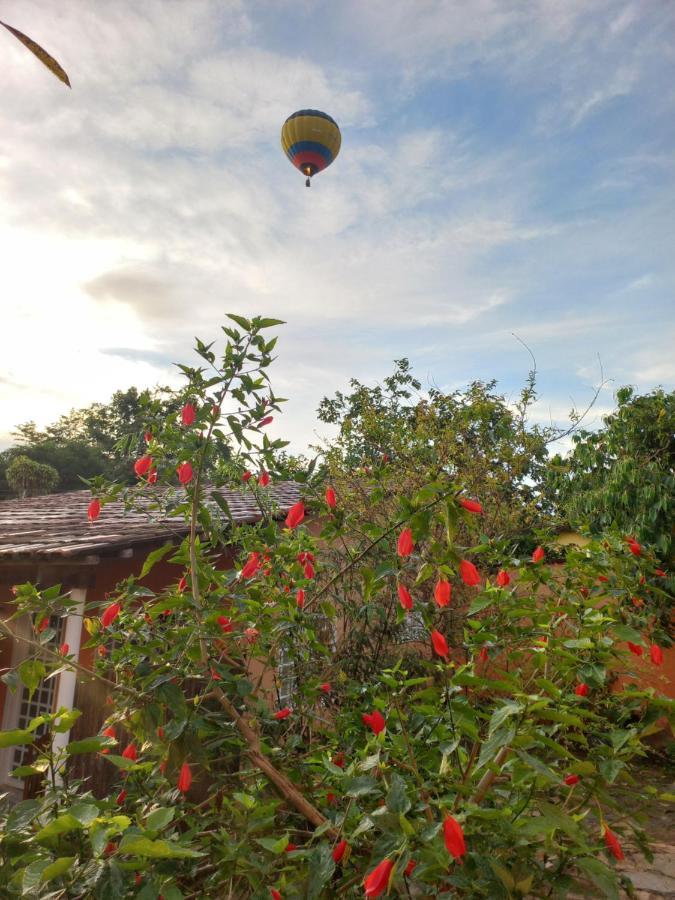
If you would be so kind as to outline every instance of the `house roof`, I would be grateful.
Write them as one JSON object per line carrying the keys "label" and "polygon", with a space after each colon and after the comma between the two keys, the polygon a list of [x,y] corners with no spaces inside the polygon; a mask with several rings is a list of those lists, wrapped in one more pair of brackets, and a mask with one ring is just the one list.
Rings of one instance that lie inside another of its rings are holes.
{"label": "house roof", "polygon": [[[123,501],[113,501],[104,506],[98,519],[91,524],[87,518],[87,508],[92,496],[88,490],[75,491],[0,502],[0,562],[12,560],[48,560],[105,555],[141,544],[156,543],[174,537],[180,539],[187,533],[188,527],[181,518],[168,516],[151,507],[166,488],[151,488],[148,496],[139,500],[138,508],[126,511]],[[254,523],[262,518],[261,510],[251,490],[218,488],[217,492],[226,501],[234,524]],[[275,519],[283,517],[291,506],[300,499],[299,486],[292,482],[279,482],[263,492],[270,502]],[[207,498],[213,489],[206,488]],[[214,502],[211,508],[220,511]]]}

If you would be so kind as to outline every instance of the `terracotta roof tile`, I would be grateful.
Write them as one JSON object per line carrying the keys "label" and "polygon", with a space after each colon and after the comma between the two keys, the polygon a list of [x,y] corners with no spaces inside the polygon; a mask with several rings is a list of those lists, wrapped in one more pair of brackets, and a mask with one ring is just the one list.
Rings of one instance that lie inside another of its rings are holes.
{"label": "terracotta roof tile", "polygon": [[[122,501],[115,501],[105,505],[98,520],[88,523],[87,508],[92,496],[88,490],[75,491],[0,502],[0,560],[37,558],[74,557],[113,551],[139,544],[165,540],[170,537],[182,538],[188,530],[181,518],[168,516],[152,508],[152,497],[163,496],[164,488],[149,488],[148,501],[136,510],[126,512]],[[226,500],[235,524],[253,523],[261,519],[261,512],[251,491],[219,488],[218,493]],[[299,486],[292,482],[281,482],[268,488],[264,492],[273,505],[275,517],[282,517],[300,497]],[[217,505],[210,500],[212,510],[224,516]],[[207,498],[213,489],[206,488]]]}

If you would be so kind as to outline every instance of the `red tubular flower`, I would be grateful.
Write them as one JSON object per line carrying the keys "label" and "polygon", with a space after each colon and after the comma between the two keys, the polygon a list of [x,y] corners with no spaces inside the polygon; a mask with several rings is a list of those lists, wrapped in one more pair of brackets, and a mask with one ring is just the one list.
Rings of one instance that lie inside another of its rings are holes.
{"label": "red tubular flower", "polygon": [[642,551],[641,545],[634,539],[628,542],[628,547],[631,553],[636,556],[640,556]]}
{"label": "red tubular flower", "polygon": [[135,462],[134,467],[135,474],[140,478],[147,474],[153,464],[152,456],[144,455]]}
{"label": "red tubular flower", "polygon": [[319,687],[321,691],[325,694],[327,694],[331,692],[331,684],[328,682],[323,682]]}
{"label": "red tubular flower", "polygon": [[62,643],[60,647],[59,648],[59,654],[63,656],[67,656],[69,652],[69,644],[67,643]]}
{"label": "red tubular flower", "polygon": [[272,900],[283,900],[281,893],[277,890],[273,888],[270,888],[270,892]]}
{"label": "red tubular flower", "polygon": [[110,626],[120,613],[121,608],[120,603],[114,602],[105,610],[101,618],[102,626],[106,628]]}
{"label": "red tubular flower", "polygon": [[144,437],[145,443],[148,444],[153,440],[153,436],[152,432],[148,430],[148,431],[145,432]]}
{"label": "red tubular flower", "polygon": [[108,727],[102,732],[103,736],[104,736],[116,739],[116,733],[113,727]]}
{"label": "red tubular flower", "polygon": [[191,426],[195,422],[196,416],[196,411],[194,406],[190,403],[186,403],[183,407],[181,411],[181,421],[183,426]]}
{"label": "red tubular flower", "polygon": [[603,583],[607,583],[608,581],[608,577],[600,575],[599,577],[598,575],[598,581]]}
{"label": "red tubular flower", "polygon": [[122,757],[131,761],[137,761],[137,750],[134,744],[129,744],[122,753]]}
{"label": "red tubular flower", "polygon": [[603,827],[605,844],[610,852],[618,862],[624,859],[624,855],[621,846],[617,837],[606,824]]}
{"label": "red tubular flower", "polygon": [[40,622],[38,625],[38,629],[37,629],[39,633],[43,633],[47,628],[49,625],[49,617],[44,617]]}
{"label": "red tubular flower", "polygon": [[177,784],[178,789],[181,793],[186,794],[191,786],[192,780],[192,774],[188,763],[184,762],[181,767]]}
{"label": "red tubular flower", "polygon": [[176,469],[180,483],[183,485],[190,483],[193,477],[193,470],[190,462],[182,462]]}
{"label": "red tubular flower", "polygon": [[466,560],[462,560],[460,563],[460,576],[463,582],[468,586],[476,586],[480,584],[480,576],[474,564]]}
{"label": "red tubular flower", "polygon": [[261,566],[260,555],[258,552],[252,552],[243,568],[242,567],[241,577],[245,579],[250,579],[258,572]]}
{"label": "red tubular flower", "polygon": [[116,798],[116,805],[121,806],[124,802],[126,798],[127,794],[127,791],[123,789],[118,794]]}
{"label": "red tubular flower", "polygon": [[289,509],[285,522],[286,526],[291,529],[295,528],[305,519],[305,509],[303,501],[299,501]]}
{"label": "red tubular flower", "polygon": [[483,663],[487,663],[489,659],[489,655],[487,647],[483,646],[478,655],[478,659]]}
{"label": "red tubular flower", "polygon": [[643,646],[635,644],[629,641],[628,640],[627,645],[631,653],[639,657],[643,656]]}
{"label": "red tubular flower", "polygon": [[435,630],[431,632],[431,638],[434,651],[439,656],[447,660],[449,656],[449,648],[445,637],[438,631]]}
{"label": "red tubular flower", "polygon": [[332,487],[327,487],[325,493],[325,501],[329,508],[334,509],[337,503],[335,491]]}
{"label": "red tubular flower", "polygon": [[391,860],[386,859],[381,862],[364,878],[365,898],[378,898],[387,890],[394,864]]}
{"label": "red tubular flower", "polygon": [[147,484],[156,484],[158,479],[158,473],[156,469],[153,469],[148,475],[147,480]]}
{"label": "red tubular flower", "polygon": [[458,821],[453,816],[447,815],[444,821],[444,837],[446,849],[455,859],[460,858],[466,853],[466,849],[464,835],[462,828]]}
{"label": "red tubular flower", "polygon": [[501,570],[498,574],[496,580],[496,584],[500,587],[505,587],[509,585],[511,580],[509,574],[506,570]]}
{"label": "red tubular flower", "polygon": [[589,686],[585,683],[581,683],[575,687],[575,691],[574,691],[577,696],[584,697],[588,695],[589,691]]}
{"label": "red tubular flower", "polygon": [[217,619],[217,623],[223,633],[231,633],[233,629],[232,623],[230,618],[225,616],[219,616]]}
{"label": "red tubular flower", "polygon": [[332,852],[333,859],[336,864],[340,863],[347,849],[348,845],[347,841],[343,839],[335,846]]}
{"label": "red tubular flower", "polygon": [[650,657],[653,664],[657,666],[661,666],[663,662],[663,653],[661,648],[656,644],[652,644],[650,648]]}
{"label": "red tubular flower", "polygon": [[401,607],[405,610],[411,610],[413,607],[413,601],[411,596],[407,588],[404,585],[400,584],[398,586],[398,594],[399,600]]}
{"label": "red tubular flower", "polygon": [[98,498],[94,498],[88,505],[87,515],[90,522],[95,521],[99,517],[101,510],[101,503]]}
{"label": "red tubular flower", "polygon": [[246,483],[250,480],[252,476],[252,472],[248,470],[246,470],[242,475],[242,480]]}
{"label": "red tubular flower", "polygon": [[178,583],[177,587],[177,591],[181,593],[185,591],[187,587],[187,580],[185,575],[183,576],[182,576]]}
{"label": "red tubular flower", "polygon": [[373,713],[369,714],[366,713],[362,714],[362,722],[366,725],[377,735],[383,731],[386,726],[386,722],[379,710],[375,710]]}
{"label": "red tubular flower", "polygon": [[545,552],[543,547],[539,546],[533,551],[531,559],[533,563],[538,563],[542,561],[545,556]]}
{"label": "red tubular flower", "polygon": [[410,555],[414,548],[414,544],[412,535],[412,531],[408,526],[400,532],[397,543],[397,552],[400,557],[406,557]]}
{"label": "red tubular flower", "polygon": [[258,485],[261,487],[266,487],[270,481],[270,477],[269,473],[263,470],[257,479]]}
{"label": "red tubular flower", "polygon": [[449,605],[451,598],[451,586],[449,582],[443,579],[439,579],[436,584],[434,590],[434,598],[437,605],[442,608]]}
{"label": "red tubular flower", "polygon": [[290,716],[292,712],[291,708],[286,707],[274,713],[274,719],[279,720],[283,720]]}
{"label": "red tubular flower", "polygon": [[461,498],[459,501],[460,505],[469,512],[477,514],[481,514],[483,511],[481,504],[477,501],[469,499]]}
{"label": "red tubular flower", "polygon": [[568,774],[563,780],[565,785],[569,786],[573,786],[580,782],[580,776],[573,774]]}
{"label": "red tubular flower", "polygon": [[411,877],[417,865],[417,863],[414,859],[410,859],[404,871],[404,877]]}
{"label": "red tubular flower", "polygon": [[263,427],[273,422],[273,418],[272,416],[268,416],[259,421],[257,427]]}
{"label": "red tubular flower", "polygon": [[666,572],[660,568],[656,568],[654,574],[658,577],[666,577]]}
{"label": "red tubular flower", "polygon": [[305,578],[309,579],[313,579],[315,576],[315,570],[311,562],[309,560],[305,565],[303,570]]}
{"label": "red tubular flower", "polygon": [[296,604],[298,609],[303,609],[305,601],[305,593],[303,589],[299,589],[296,594]]}

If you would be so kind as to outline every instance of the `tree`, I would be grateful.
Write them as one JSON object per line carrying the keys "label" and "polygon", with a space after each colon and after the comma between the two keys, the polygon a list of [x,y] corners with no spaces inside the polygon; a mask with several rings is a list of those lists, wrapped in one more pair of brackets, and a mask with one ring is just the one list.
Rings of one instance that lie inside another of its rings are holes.
{"label": "tree", "polygon": [[675,514],[675,392],[666,393],[661,389],[642,395],[636,395],[631,387],[623,387],[616,393],[617,409],[603,419],[603,427],[595,432],[583,430],[573,436],[574,448],[567,458],[557,454],[551,461],[548,478],[550,492],[564,518],[574,527],[585,527],[597,534],[611,527],[654,545],[663,558],[672,564],[675,558],[674,526]]}
{"label": "tree", "polygon": [[[271,471],[284,442],[267,438],[265,428],[279,407],[267,374],[276,340],[266,336],[277,320],[231,316],[222,355],[198,343],[204,368],[183,368],[187,385],[175,395],[178,407],[190,403],[189,417],[174,412],[152,422],[152,436],[137,464],[138,482],[125,490],[100,478],[91,484],[104,528],[107,502],[114,496],[183,518],[190,530],[180,546],[167,545],[148,556],[146,572],[163,556],[184,567],[184,577],[154,594],[132,577],[88,604],[85,620],[97,661],[94,674],[111,691],[103,729],[56,751],[34,739],[38,727],[65,733],[78,712],[61,710],[0,735],[0,746],[29,746],[33,756],[16,777],[45,773],[45,796],[0,814],[0,891],[9,896],[116,897],[313,898],[372,896],[388,893],[468,900],[589,893],[588,881],[615,899],[625,878],[613,869],[624,834],[647,848],[638,813],[645,788],[630,772],[667,701],[635,684],[629,662],[645,650],[659,665],[659,633],[646,609],[630,599],[662,578],[654,551],[645,545],[637,555],[617,536],[568,549],[560,567],[549,566],[542,548],[530,556],[498,555],[480,535],[489,509],[482,495],[467,504],[463,485],[443,468],[419,487],[387,481],[389,520],[371,523],[340,488],[329,491],[311,479],[281,528],[273,520],[266,489],[246,472]],[[66,615],[74,601],[58,587],[16,586],[15,614],[35,623],[26,660],[2,676],[7,684],[35,690],[40,679],[72,665],[66,649],[50,650],[49,615]],[[384,650],[363,648],[379,662],[355,673],[335,651],[344,617],[365,623],[382,609],[404,627],[415,614],[415,653],[402,658],[403,627]],[[70,774],[69,759],[99,751],[119,778],[109,796],[96,797]],[[227,507],[216,499],[222,483],[253,492],[264,514],[256,527],[228,527]],[[463,590],[466,623],[456,641],[447,641],[445,593],[422,591],[434,580]],[[372,469],[362,502],[380,503],[383,475]],[[324,524],[319,539],[304,522],[309,510]],[[232,449],[227,466],[215,467],[223,444]],[[612,685],[615,667],[629,668],[624,683]],[[232,570],[216,567],[223,553],[236,560]],[[621,782],[632,791],[629,805],[617,793]],[[426,445],[420,441],[421,470],[429,465]],[[229,397],[237,401],[234,413],[220,414]]]}
{"label": "tree", "polygon": [[36,462],[24,455],[17,455],[6,469],[5,476],[10,489],[22,498],[39,494],[49,493],[58,485],[59,473],[54,467]]}

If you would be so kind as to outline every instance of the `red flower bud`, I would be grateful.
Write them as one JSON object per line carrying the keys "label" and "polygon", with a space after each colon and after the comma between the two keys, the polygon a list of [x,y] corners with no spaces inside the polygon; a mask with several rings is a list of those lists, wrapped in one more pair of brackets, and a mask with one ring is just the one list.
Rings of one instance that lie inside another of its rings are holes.
{"label": "red flower bud", "polygon": [[283,900],[281,893],[277,890],[273,888],[270,888],[270,892],[272,900]]}
{"label": "red flower bud", "polygon": [[496,582],[499,587],[505,587],[509,585],[511,580],[509,574],[506,570],[502,570],[497,574]]}
{"label": "red flower bud", "polygon": [[332,487],[327,487],[325,493],[325,499],[326,503],[331,509],[335,508],[337,503],[335,491]]}
{"label": "red flower bud", "polygon": [[109,726],[102,732],[103,736],[109,737],[115,739],[116,739],[116,733],[113,727]]}
{"label": "red flower bud", "polygon": [[541,562],[545,556],[545,552],[543,547],[539,546],[532,552],[532,562],[537,563]]}
{"label": "red flower bud", "polygon": [[232,623],[230,618],[225,616],[219,616],[217,619],[217,623],[223,633],[231,633],[233,629]]}
{"label": "red flower bud", "polygon": [[661,577],[666,577],[666,573],[663,569],[657,568],[654,573],[656,576]]}
{"label": "red flower bud", "polygon": [[181,421],[183,426],[188,426],[192,425],[195,421],[196,417],[196,411],[194,406],[190,403],[186,403],[183,407],[181,411]]}
{"label": "red flower bud", "polygon": [[326,795],[326,800],[328,804],[332,806],[337,805],[337,798],[335,794],[329,791]]}
{"label": "red flower bud", "polygon": [[165,736],[165,732],[163,726],[162,728],[161,726],[157,728],[157,737],[161,740],[163,740]]}
{"label": "red flower bud", "polygon": [[115,602],[106,608],[102,616],[101,621],[104,628],[109,627],[119,614],[121,609],[120,603]]}
{"label": "red flower bud", "polygon": [[37,629],[39,633],[43,633],[47,629],[49,625],[49,617],[45,616],[38,624],[38,629]]}
{"label": "red flower bud", "polygon": [[332,852],[333,859],[336,864],[340,863],[347,849],[348,845],[347,841],[343,839],[335,846]]}
{"label": "red flower bud", "polygon": [[95,498],[89,503],[88,508],[87,515],[90,522],[95,521],[99,517],[101,510],[101,501],[97,498]]}
{"label": "red flower bud", "polygon": [[633,540],[628,542],[628,546],[631,553],[636,556],[640,556],[642,551],[641,545],[637,541]]}
{"label": "red flower bud", "polygon": [[483,512],[481,504],[478,501],[462,498],[458,501],[463,508],[472,513],[480,514]]}
{"label": "red flower bud", "polygon": [[292,712],[291,708],[285,707],[274,714],[273,718],[277,720],[283,720],[290,716]]}
{"label": "red flower bud", "polygon": [[417,865],[417,863],[414,859],[410,859],[404,871],[404,877],[411,877]]}
{"label": "red flower bud", "polygon": [[148,444],[153,440],[153,433],[149,430],[145,432],[144,437],[145,443]]}
{"label": "red flower bud", "polygon": [[305,516],[305,510],[303,501],[299,501],[289,509],[285,522],[286,526],[291,529],[296,528],[303,520]]}
{"label": "red flower bud", "polygon": [[442,608],[449,605],[451,598],[451,586],[449,582],[443,579],[439,579],[436,584],[434,590],[434,598],[437,605]]}
{"label": "red flower bud", "polygon": [[439,656],[447,660],[449,656],[449,648],[445,637],[437,630],[433,630],[431,633],[431,638],[434,651]]}
{"label": "red flower bud", "polygon": [[67,656],[69,652],[69,644],[67,643],[62,643],[60,647],[59,648],[59,654],[63,656]]}
{"label": "red flower bud", "polygon": [[468,586],[478,586],[480,583],[480,576],[474,564],[466,560],[462,560],[460,563],[460,576],[463,582]]}
{"label": "red flower bud", "polygon": [[478,655],[478,659],[483,663],[488,662],[489,658],[489,653],[487,647],[483,646]]}
{"label": "red flower bud", "polygon": [[298,845],[289,842],[285,848],[285,852],[288,853],[292,852],[298,849]]}
{"label": "red flower bud", "polygon": [[131,761],[137,761],[137,749],[133,743],[127,746],[122,753],[122,757]]}
{"label": "red flower bud", "polygon": [[332,688],[331,689],[331,684],[328,682],[323,682],[319,687],[322,692],[326,694],[330,693]]}
{"label": "red flower bud", "polygon": [[270,477],[269,473],[263,470],[258,477],[257,481],[260,487],[265,487],[270,483]]}
{"label": "red flower bud", "polygon": [[650,648],[650,657],[653,664],[657,666],[661,666],[663,662],[663,653],[661,648],[656,644],[652,644]]}
{"label": "red flower bud", "polygon": [[185,795],[188,791],[192,782],[192,774],[188,763],[184,762],[181,767],[177,785],[179,791]]}
{"label": "red flower bud", "polygon": [[187,580],[185,575],[180,578],[177,587],[177,592],[181,593],[185,591],[187,587]]}
{"label": "red flower bud", "polygon": [[413,601],[411,596],[407,588],[404,585],[400,584],[398,586],[398,594],[399,600],[401,607],[405,610],[411,610],[413,607]]}
{"label": "red flower bud", "polygon": [[116,798],[116,803],[119,807],[120,806],[124,803],[125,800],[127,795],[127,791],[123,789],[118,794]]}
{"label": "red flower bud", "polygon": [[574,693],[578,696],[583,697],[587,696],[589,692],[589,686],[585,683],[581,683],[576,686]]}
{"label": "red flower bud", "polygon": [[252,475],[252,473],[248,470],[246,470],[242,475],[242,481],[247,482],[251,479]]}
{"label": "red flower bud", "polygon": [[414,548],[414,544],[412,535],[412,531],[408,526],[400,532],[397,543],[397,552],[399,556],[406,557],[410,555]]}
{"label": "red flower bud", "polygon": [[241,577],[245,579],[250,579],[258,572],[261,567],[260,558],[260,554],[257,552],[252,552],[243,568],[242,567]]}
{"label": "red flower bud", "polygon": [[315,570],[311,562],[308,561],[305,565],[303,570],[305,578],[309,579],[313,579],[315,576]]}
{"label": "red flower bud", "polygon": [[462,828],[458,821],[453,817],[449,815],[444,819],[444,837],[446,849],[455,858],[461,858],[466,852],[465,840]]}
{"label": "red flower bud", "polygon": [[627,643],[629,649],[632,654],[641,657],[643,654],[643,646],[635,644],[629,641]]}
{"label": "red flower bud", "polygon": [[580,782],[580,776],[573,774],[568,774],[564,779],[564,784],[568,786],[573,786]]}
{"label": "red flower bud", "polygon": [[624,855],[621,846],[617,837],[610,829],[607,825],[603,825],[605,844],[610,852],[618,862],[624,859]]}
{"label": "red flower bud", "polygon": [[379,710],[375,710],[373,713],[369,714],[366,713],[362,714],[362,722],[366,725],[377,735],[383,731],[386,726],[386,722]]}
{"label": "red flower bud", "polygon": [[144,455],[135,462],[134,467],[135,474],[140,478],[147,474],[153,464],[152,456]]}
{"label": "red flower bud", "polygon": [[296,594],[296,604],[298,609],[303,609],[305,601],[305,590],[299,589]]}
{"label": "red flower bud", "polygon": [[263,427],[273,422],[273,418],[272,416],[268,416],[259,421],[257,427]]}
{"label": "red flower bud", "polygon": [[176,469],[180,483],[183,485],[190,483],[193,477],[193,470],[190,462],[182,462]]}
{"label": "red flower bud", "polygon": [[386,859],[381,862],[364,878],[365,898],[379,898],[388,888],[389,882],[394,865],[391,860]]}
{"label": "red flower bud", "polygon": [[344,752],[340,751],[334,755],[332,761],[334,765],[340,768],[344,768],[345,764],[345,756]]}

